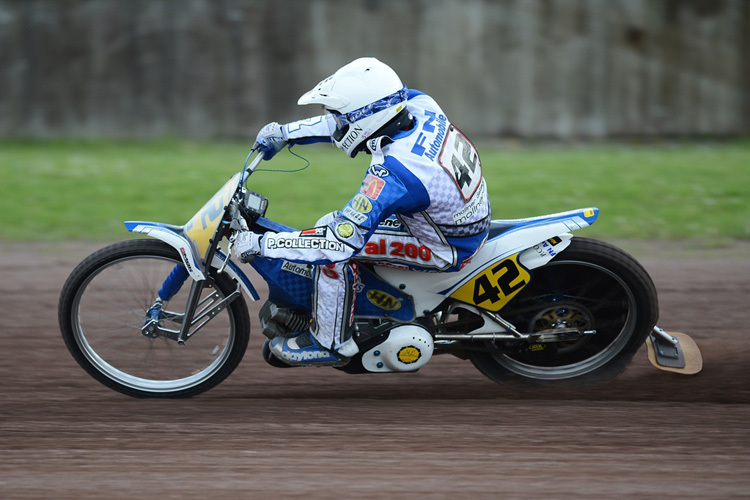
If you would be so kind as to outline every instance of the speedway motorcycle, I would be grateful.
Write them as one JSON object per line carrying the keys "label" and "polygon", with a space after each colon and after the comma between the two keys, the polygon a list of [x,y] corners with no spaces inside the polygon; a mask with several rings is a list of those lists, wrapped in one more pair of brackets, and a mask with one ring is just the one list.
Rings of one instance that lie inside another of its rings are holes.
{"label": "speedway motorcycle", "polygon": [[[508,385],[548,384],[611,379],[623,371],[645,341],[648,345],[649,358],[658,369],[693,374],[701,369],[700,351],[688,335],[666,332],[655,325],[658,317],[657,291],[647,272],[633,257],[611,244],[570,234],[595,222],[598,208],[584,208],[560,213],[517,220],[494,220],[483,248],[457,273],[428,273],[360,262],[352,334],[361,350],[346,365],[333,368],[349,373],[414,372],[424,367],[435,355],[450,354],[469,361],[489,379]],[[242,226],[258,233],[293,229],[265,218],[268,200],[248,187],[263,157],[251,151],[244,166],[183,226],[141,221],[124,222],[128,231],[151,237],[121,241],[94,252],[75,268],[63,287],[59,303],[59,323],[66,346],[80,366],[98,381],[115,390],[134,397],[178,398],[196,395],[216,386],[235,370],[247,349],[251,329],[247,302],[260,300],[259,293],[240,265],[232,259],[232,244]],[[310,322],[314,273],[311,265],[256,257],[250,264],[267,283],[269,300],[261,310],[261,324],[266,335],[275,328],[297,330]],[[290,367],[274,357],[264,342],[263,359],[280,369]],[[393,248],[382,252],[420,252],[420,248]],[[382,223],[391,228],[400,222],[393,217]]]}

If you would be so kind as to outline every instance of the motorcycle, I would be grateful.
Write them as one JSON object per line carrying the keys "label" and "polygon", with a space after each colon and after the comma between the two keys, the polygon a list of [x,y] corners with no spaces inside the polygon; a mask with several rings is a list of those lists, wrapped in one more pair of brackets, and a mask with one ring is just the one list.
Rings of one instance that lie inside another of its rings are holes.
{"label": "motorcycle", "polygon": [[[493,220],[483,248],[459,272],[431,273],[360,261],[352,328],[360,352],[338,369],[348,373],[414,372],[424,367],[435,355],[450,354],[471,362],[482,374],[501,384],[520,385],[609,380],[624,370],[645,341],[649,358],[656,368],[690,375],[702,368],[700,352],[690,336],[657,328],[658,307],[657,292],[647,272],[635,259],[615,245],[570,234],[595,223],[600,210],[591,207],[517,220]],[[59,324],[67,348],[83,370],[111,389],[136,397],[180,398],[193,396],[215,387],[233,372],[244,356],[250,336],[250,319],[246,300],[261,300],[254,285],[231,255],[237,232],[245,226],[256,233],[293,230],[265,217],[268,200],[247,187],[263,156],[252,150],[243,167],[183,226],[141,221],[124,222],[128,231],[152,237],[118,242],[101,249],[84,259],[71,273],[60,293]],[[311,265],[259,257],[249,263],[267,283],[269,299],[261,310],[261,325],[266,336],[307,326],[310,320],[314,273]],[[290,368],[271,353],[265,340],[262,357],[276,368]],[[383,251],[415,253],[421,248],[382,249]],[[400,223],[392,217],[380,223],[388,228]]]}

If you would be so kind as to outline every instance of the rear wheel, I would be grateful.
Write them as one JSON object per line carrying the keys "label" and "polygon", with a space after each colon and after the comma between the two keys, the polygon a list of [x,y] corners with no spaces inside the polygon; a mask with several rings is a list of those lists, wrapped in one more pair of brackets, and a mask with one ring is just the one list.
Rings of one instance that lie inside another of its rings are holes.
{"label": "rear wheel", "polygon": [[[62,335],[68,349],[79,364],[93,377],[108,387],[131,396],[173,398],[193,396],[214,387],[227,377],[239,364],[247,347],[250,323],[246,304],[240,294],[181,346],[174,338],[156,334],[144,334],[142,328],[164,280],[181,261],[175,249],[158,240],[131,240],[112,245],[96,252],[83,261],[71,274],[62,290],[59,306],[59,319]],[[217,303],[237,290],[237,284],[223,274],[208,279],[201,296],[203,307]],[[181,289],[164,307],[163,328],[179,331],[191,282],[190,278]]]}
{"label": "rear wheel", "polygon": [[484,374],[497,382],[512,384],[547,383],[570,380],[581,381],[599,381],[613,378],[625,369],[657,321],[658,309],[656,290],[648,274],[635,259],[620,249],[604,242],[583,238],[573,238],[570,245],[547,265],[531,271],[531,281],[499,314],[522,332],[536,332],[558,328],[586,330],[596,330],[595,334],[583,336],[573,341],[530,344],[526,342],[485,343],[490,352],[471,352],[469,356],[474,365]]}

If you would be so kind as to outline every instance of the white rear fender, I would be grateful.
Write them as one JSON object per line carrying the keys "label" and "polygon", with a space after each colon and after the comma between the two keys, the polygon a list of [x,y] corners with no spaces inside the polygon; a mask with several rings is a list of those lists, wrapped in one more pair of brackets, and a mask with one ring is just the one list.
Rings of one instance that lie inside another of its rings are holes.
{"label": "white rear fender", "polygon": [[385,267],[376,267],[377,274],[391,284],[399,288],[414,298],[417,314],[432,310],[446,298],[501,261],[518,254],[517,261],[526,269],[532,269],[545,265],[558,253],[568,246],[572,237],[570,231],[588,226],[595,220],[598,214],[598,209],[588,208],[529,219],[495,222],[506,223],[509,228],[495,236],[490,231],[490,238],[481,249],[464,268],[457,272],[439,273],[424,273]]}
{"label": "white rear fender", "polygon": [[547,264],[550,260],[563,250],[569,245],[573,235],[569,233],[564,234],[556,235],[532,246],[521,252],[518,258],[518,262],[528,270],[537,268]]}

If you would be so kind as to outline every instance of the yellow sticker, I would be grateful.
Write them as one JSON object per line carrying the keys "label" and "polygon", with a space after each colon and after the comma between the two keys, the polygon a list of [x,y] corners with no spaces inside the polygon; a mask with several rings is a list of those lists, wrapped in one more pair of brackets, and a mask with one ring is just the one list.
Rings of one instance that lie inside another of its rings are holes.
{"label": "yellow sticker", "polygon": [[530,273],[517,263],[518,253],[491,265],[462,286],[452,294],[451,298],[492,311],[498,311],[508,303],[531,279]]}
{"label": "yellow sticker", "polygon": [[358,194],[352,199],[351,204],[352,208],[361,213],[369,213],[372,209],[372,205],[370,201],[362,194]]}
{"label": "yellow sticker", "polygon": [[367,292],[367,297],[369,301],[378,307],[383,309],[392,311],[397,310],[401,307],[401,302],[397,299],[389,294],[379,290],[372,289]]}
{"label": "yellow sticker", "polygon": [[584,210],[584,216],[586,217],[590,217],[594,216],[595,211],[591,208],[588,208]]}
{"label": "yellow sticker", "polygon": [[411,364],[419,360],[421,356],[421,351],[417,347],[413,346],[405,346],[398,351],[397,355],[397,359],[401,362],[405,364]]}
{"label": "yellow sticker", "polygon": [[344,238],[348,238],[352,236],[354,232],[354,228],[353,228],[352,224],[347,222],[347,223],[340,224],[337,228],[337,232],[340,236]]}

